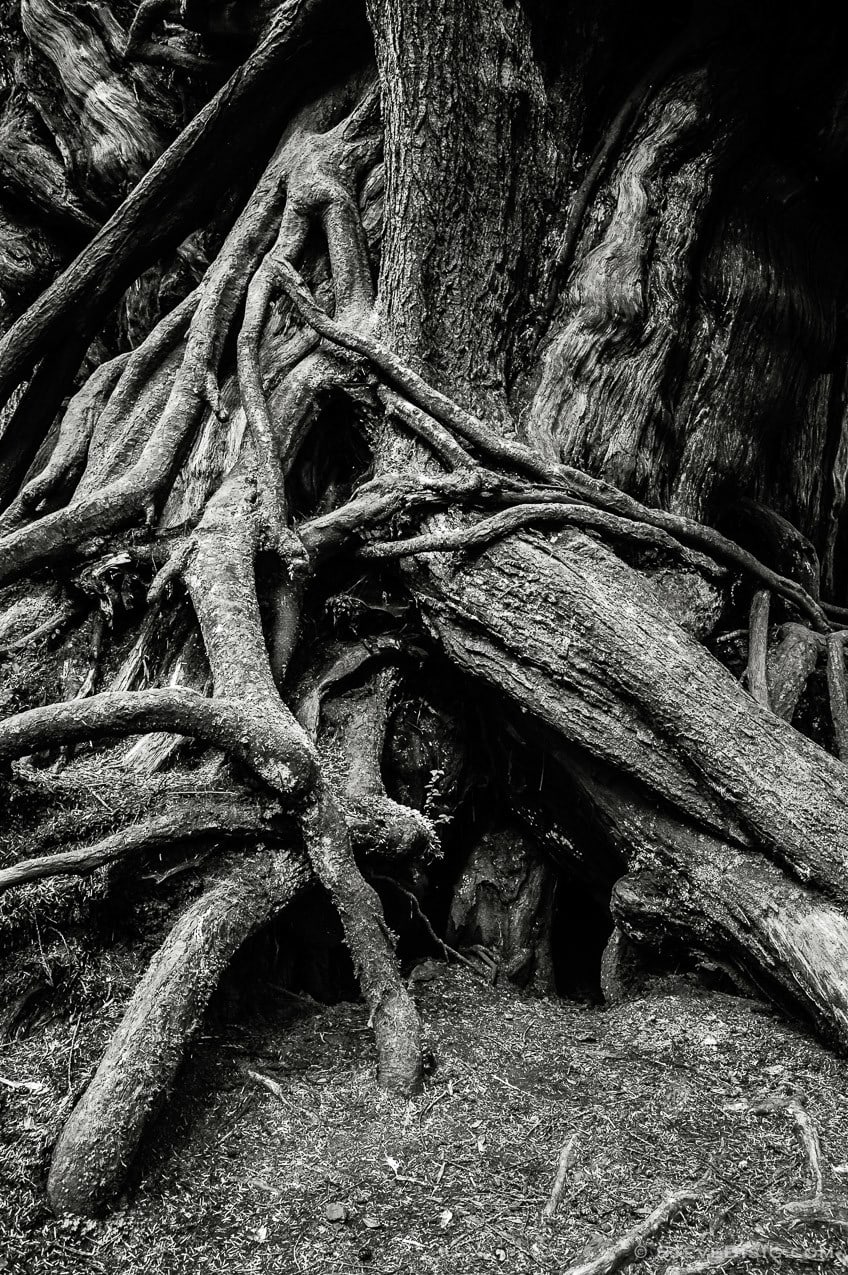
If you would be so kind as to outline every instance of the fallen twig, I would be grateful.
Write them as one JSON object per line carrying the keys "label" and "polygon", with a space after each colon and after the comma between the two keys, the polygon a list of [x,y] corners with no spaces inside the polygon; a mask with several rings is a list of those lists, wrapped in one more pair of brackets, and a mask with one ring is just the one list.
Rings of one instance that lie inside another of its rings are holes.
{"label": "fallen twig", "polygon": [[265,1088],[279,1100],[285,1103],[286,1101],[285,1093],[279,1083],[264,1074],[251,1069],[247,1069],[247,1075],[256,1082]]}
{"label": "fallen twig", "polygon": [[478,977],[483,978],[477,967],[460,952],[448,944],[440,937],[423,911],[417,898],[414,893],[403,886],[392,877],[382,874],[370,873],[372,879],[389,883],[406,896],[431,938],[445,953],[464,965]]}
{"label": "fallen twig", "polygon": [[13,1091],[23,1091],[35,1094],[43,1092],[45,1088],[44,1083],[39,1081],[18,1081],[0,1076],[0,1084]]}
{"label": "fallen twig", "polygon": [[575,1132],[563,1146],[560,1156],[557,1170],[549,1198],[542,1211],[542,1217],[548,1222],[552,1221],[561,1199],[569,1170],[574,1161],[577,1136]]}

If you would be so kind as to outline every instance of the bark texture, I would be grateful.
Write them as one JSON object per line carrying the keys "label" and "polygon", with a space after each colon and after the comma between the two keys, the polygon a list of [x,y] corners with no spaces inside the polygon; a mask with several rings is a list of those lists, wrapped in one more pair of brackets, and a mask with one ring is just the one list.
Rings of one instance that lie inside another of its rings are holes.
{"label": "bark texture", "polygon": [[[149,1116],[160,1106],[221,973],[241,945],[314,881],[336,913],[373,1022],[379,1083],[403,1097],[422,1081],[422,1030],[387,921],[403,901],[426,943],[468,945],[488,970],[546,991],[556,983],[558,892],[585,889],[616,921],[603,983],[621,989],[620,963],[671,950],[705,954],[848,1046],[848,703],[844,662],[848,355],[841,192],[848,158],[843,22],[816,0],[801,15],[727,6],[480,0],[246,0],[235,6],[21,2],[4,6],[0,138],[0,783],[10,814],[0,873],[13,957],[26,940],[14,903],[80,873],[143,906],[143,863],[180,846],[200,862],[201,885],[168,896],[178,913],[56,1146],[48,1187],[54,1208],[96,1212],[117,1195]],[[110,821],[90,807],[92,776],[124,795]]]}

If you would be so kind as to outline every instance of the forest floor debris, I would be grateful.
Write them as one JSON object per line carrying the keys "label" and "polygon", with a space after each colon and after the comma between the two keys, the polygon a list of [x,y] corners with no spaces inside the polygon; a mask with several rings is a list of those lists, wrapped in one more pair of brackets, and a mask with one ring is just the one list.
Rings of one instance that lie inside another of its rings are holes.
{"label": "forest floor debris", "polygon": [[[642,1222],[671,1195],[699,1182],[707,1188],[632,1254],[627,1269],[634,1275],[693,1266],[724,1250],[741,1254],[733,1269],[747,1271],[848,1270],[848,1227],[795,1217],[782,1206],[814,1193],[806,1154],[780,1095],[798,1095],[820,1138],[823,1176],[830,1198],[848,1196],[848,1078],[843,1061],[754,1001],[674,984],[613,1009],[526,996],[510,987],[488,986],[462,968],[440,967],[437,976],[415,986],[437,1064],[421,1095],[405,1102],[376,1089],[372,1039],[362,1005],[344,1002],[328,1007],[289,997],[237,1024],[209,1019],[116,1213],[98,1222],[52,1217],[43,1199],[46,1153],[67,1105],[67,1054],[75,1046],[74,1074],[82,1079],[101,1048],[91,1026],[56,1021],[4,1047],[3,1075],[18,1087],[0,1089],[0,1270],[31,1275],[77,1272],[257,1275],[380,1273],[384,1275],[477,1275],[485,1270],[563,1275],[573,1263],[589,1263]],[[577,1135],[555,1216],[544,1217],[563,1149]],[[796,1264],[792,1251],[817,1264]]]}

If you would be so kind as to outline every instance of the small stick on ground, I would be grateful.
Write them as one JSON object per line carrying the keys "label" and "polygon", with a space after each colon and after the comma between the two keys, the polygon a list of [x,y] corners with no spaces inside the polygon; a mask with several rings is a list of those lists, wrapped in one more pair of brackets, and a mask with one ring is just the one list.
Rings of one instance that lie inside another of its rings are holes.
{"label": "small stick on ground", "polygon": [[755,701],[767,708],[771,707],[767,681],[767,656],[770,595],[768,590],[757,590],[752,600],[750,612],[749,642],[747,672],[748,690]]}
{"label": "small stick on ground", "polygon": [[264,1074],[251,1069],[247,1069],[247,1075],[253,1080],[265,1088],[279,1100],[285,1103],[285,1095],[283,1090],[279,1083]]}
{"label": "small stick on ground", "polygon": [[557,1170],[549,1198],[542,1211],[542,1218],[548,1222],[552,1221],[560,1202],[567,1178],[568,1172],[574,1162],[576,1151],[577,1134],[575,1132],[563,1146],[560,1156]]}
{"label": "small stick on ground", "polygon": [[636,1257],[643,1256],[646,1242],[667,1225],[680,1210],[702,1198],[703,1190],[696,1187],[681,1190],[670,1195],[642,1221],[589,1261],[569,1267],[563,1275],[611,1275]]}
{"label": "small stick on ground", "polygon": [[35,1094],[43,1092],[46,1087],[43,1082],[37,1081],[20,1081],[0,1076],[0,1085],[12,1091],[23,1091]]}
{"label": "small stick on ground", "polygon": [[823,1264],[832,1260],[825,1254],[791,1249],[784,1246],[769,1242],[750,1240],[741,1243],[716,1250],[689,1264],[668,1266],[664,1275],[706,1275],[710,1272],[729,1269],[734,1266],[752,1261],[767,1262],[778,1261],[811,1264]]}

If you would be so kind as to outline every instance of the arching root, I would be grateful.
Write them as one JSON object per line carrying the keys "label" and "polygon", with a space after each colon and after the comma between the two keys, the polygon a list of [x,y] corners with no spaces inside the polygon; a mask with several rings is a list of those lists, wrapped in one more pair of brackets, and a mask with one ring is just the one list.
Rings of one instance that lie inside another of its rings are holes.
{"label": "arching root", "polygon": [[135,824],[103,838],[93,845],[22,860],[0,871],[0,894],[14,887],[36,880],[62,875],[86,875],[107,864],[139,858],[156,851],[199,840],[224,841],[236,837],[259,836],[267,831],[267,814],[258,803],[252,805],[234,800],[230,807],[212,803],[207,810],[195,802],[190,808],[177,814],[164,815],[140,824]]}
{"label": "arching root", "polygon": [[[384,787],[381,764],[392,700],[400,680],[400,670],[389,662],[392,650],[388,647],[370,652],[370,660],[384,663],[363,684],[345,693],[328,696],[324,714],[324,729],[319,732],[317,720],[314,729],[325,770],[341,800],[353,844],[370,857],[421,863],[438,855],[438,843],[433,826],[422,813],[389,798]],[[357,670],[350,651],[343,651],[323,674],[325,689]]]}
{"label": "arching root", "polygon": [[291,901],[309,880],[308,868],[288,852],[263,849],[239,856],[179,919],[140,982],[90,1084],[67,1121],[54,1152],[48,1182],[48,1195],[54,1210],[92,1215],[102,1210],[121,1187],[150,1115],[159,1108],[184,1056],[186,1044],[196,1028],[224,969],[244,941]]}
{"label": "arching root", "polygon": [[310,763],[312,778],[304,802],[292,812],[300,826],[306,853],[319,880],[329,892],[337,908],[375,1030],[380,1084],[399,1092],[410,1093],[419,1085],[421,1074],[421,1041],[419,1017],[399,975],[378,896],[365,882],[353,858],[347,825],[322,771],[320,760],[311,741],[279,696],[264,641],[255,584],[254,563],[263,524],[246,482],[234,474],[212,501],[198,529],[194,550],[185,568],[186,583],[199,620],[217,692],[237,696],[253,715],[278,726],[280,737],[291,736]]}

